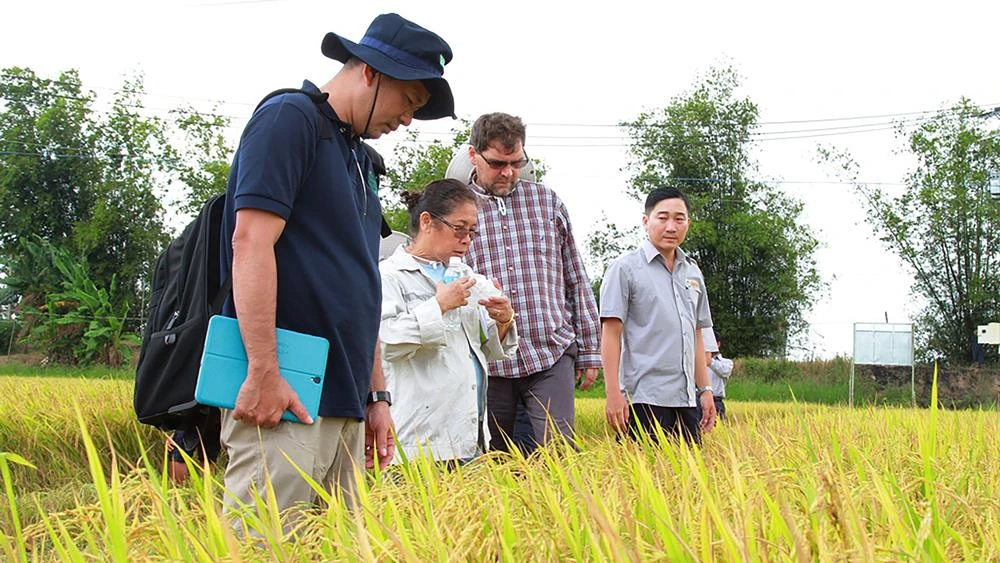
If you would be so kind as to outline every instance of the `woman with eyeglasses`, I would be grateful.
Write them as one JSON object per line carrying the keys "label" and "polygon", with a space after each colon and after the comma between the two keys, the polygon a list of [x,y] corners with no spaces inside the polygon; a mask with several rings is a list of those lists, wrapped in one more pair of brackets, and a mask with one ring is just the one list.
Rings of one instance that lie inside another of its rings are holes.
{"label": "woman with eyeglasses", "polygon": [[[383,298],[380,332],[382,360],[398,442],[394,464],[425,454],[438,461],[465,462],[484,452],[490,438],[486,418],[487,362],[515,356],[518,340],[513,309],[508,298],[492,283],[471,271],[465,276],[445,284],[444,275],[451,257],[463,257],[477,234],[477,197],[459,180],[441,180],[430,183],[422,193],[402,193],[410,214],[411,245],[400,248],[380,264]],[[458,315],[459,323],[446,322],[447,316]]]}

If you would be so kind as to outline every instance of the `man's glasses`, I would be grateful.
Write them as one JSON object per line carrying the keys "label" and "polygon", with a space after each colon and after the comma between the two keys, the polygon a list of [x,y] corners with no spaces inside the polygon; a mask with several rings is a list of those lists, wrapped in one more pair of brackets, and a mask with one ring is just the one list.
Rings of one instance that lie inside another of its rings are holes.
{"label": "man's glasses", "polygon": [[523,152],[523,156],[520,160],[511,161],[496,159],[492,159],[485,157],[481,152],[477,151],[475,152],[487,163],[490,168],[497,170],[501,170],[509,166],[514,169],[519,170],[525,167],[529,163],[529,159],[527,153]]}
{"label": "man's glasses", "polygon": [[464,240],[468,236],[470,237],[470,241],[475,238],[480,234],[478,230],[462,226],[458,226],[453,224],[436,214],[428,211],[429,214],[435,219],[454,230],[454,237],[459,240]]}

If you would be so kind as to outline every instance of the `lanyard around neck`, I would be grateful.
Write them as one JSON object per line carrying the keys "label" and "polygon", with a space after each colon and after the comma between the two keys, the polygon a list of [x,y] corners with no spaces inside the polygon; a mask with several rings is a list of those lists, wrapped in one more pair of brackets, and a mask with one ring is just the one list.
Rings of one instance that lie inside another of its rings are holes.
{"label": "lanyard around neck", "polygon": [[367,215],[368,189],[366,180],[360,164],[360,160],[358,157],[354,147],[352,145],[350,151],[357,169],[361,183],[361,189],[363,193],[363,210],[362,215],[366,217]]}

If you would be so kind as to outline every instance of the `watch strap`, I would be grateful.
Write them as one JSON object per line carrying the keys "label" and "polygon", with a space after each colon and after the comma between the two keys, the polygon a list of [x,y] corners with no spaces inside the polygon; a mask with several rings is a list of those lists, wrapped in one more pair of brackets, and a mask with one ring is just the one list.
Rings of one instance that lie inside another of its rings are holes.
{"label": "watch strap", "polygon": [[392,402],[391,399],[391,395],[389,391],[373,391],[368,394],[366,404],[372,404],[376,402],[383,401],[391,406]]}

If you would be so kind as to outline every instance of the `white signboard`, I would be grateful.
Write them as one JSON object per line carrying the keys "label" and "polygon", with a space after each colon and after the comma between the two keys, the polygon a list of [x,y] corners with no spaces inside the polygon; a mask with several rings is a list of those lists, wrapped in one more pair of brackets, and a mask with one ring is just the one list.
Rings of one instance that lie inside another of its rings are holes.
{"label": "white signboard", "polygon": [[913,336],[911,324],[876,323],[855,323],[854,328],[854,363],[864,365],[880,365],[913,366]]}

